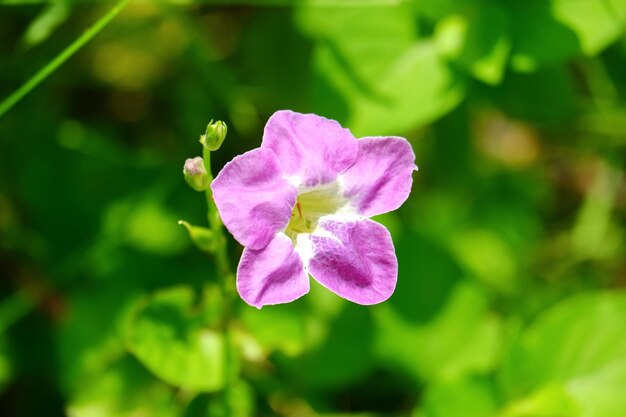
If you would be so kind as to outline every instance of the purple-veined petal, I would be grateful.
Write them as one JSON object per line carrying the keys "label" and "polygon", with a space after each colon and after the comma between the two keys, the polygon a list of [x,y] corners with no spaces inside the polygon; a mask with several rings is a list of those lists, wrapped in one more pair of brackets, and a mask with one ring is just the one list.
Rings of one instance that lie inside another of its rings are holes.
{"label": "purple-veined petal", "polygon": [[334,219],[330,216],[320,221],[318,228],[310,238],[313,254],[308,264],[308,272],[321,284],[342,297],[359,304],[368,305],[379,303],[389,298],[394,291],[397,279],[397,259],[390,234],[385,227],[369,219],[344,220]]}
{"label": "purple-veined petal", "polygon": [[277,155],[283,170],[288,176],[297,178],[300,186],[309,187],[328,183],[336,179],[338,175],[350,167],[356,161],[358,150],[357,141],[348,129],[343,128],[335,121],[312,114],[302,114],[290,111],[278,111],[272,115],[266,124],[261,147],[270,149]]}
{"label": "purple-veined petal", "polygon": [[289,222],[292,209],[295,205],[297,194],[296,188],[284,177],[277,159],[273,152],[267,149],[257,148],[236,157],[224,166],[211,185],[215,202],[224,224],[234,237],[238,241],[244,246],[254,249],[260,249],[266,246],[278,231],[283,229]]}
{"label": "purple-veined petal", "polygon": [[356,162],[340,176],[345,196],[352,200],[352,204],[360,215],[371,216],[388,212],[399,208],[408,197],[412,186],[412,172],[416,170],[414,153],[407,139],[396,137],[367,137],[357,141],[359,145],[359,152]]}
{"label": "purple-veined petal", "polygon": [[247,303],[258,308],[267,305],[285,303],[290,302],[308,293],[310,285],[308,275],[305,271],[301,258],[295,251],[291,239],[283,233],[278,233],[264,248],[256,250],[245,247],[237,271],[237,289],[242,299]]}

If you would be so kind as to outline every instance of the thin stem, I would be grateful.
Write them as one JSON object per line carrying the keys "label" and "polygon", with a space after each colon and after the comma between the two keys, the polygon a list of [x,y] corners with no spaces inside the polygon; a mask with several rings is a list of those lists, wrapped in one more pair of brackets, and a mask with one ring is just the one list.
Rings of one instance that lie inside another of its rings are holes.
{"label": "thin stem", "polygon": [[18,89],[0,103],[0,118],[25,96],[89,41],[105,27],[127,4],[130,0],[120,0],[111,10],[97,21],[94,25],[89,28],[78,38],[67,47],[57,56],[34,75]]}
{"label": "thin stem", "polygon": [[[226,238],[223,231],[223,224],[213,197],[211,189],[209,187],[205,192],[207,204],[207,217],[210,229],[212,230],[216,240],[215,252],[214,253],[217,266],[220,274],[224,281],[228,282],[232,274],[229,263],[228,256],[228,251]],[[211,152],[205,148],[203,151],[203,160],[206,171],[211,181],[213,180],[213,177],[211,169]]]}
{"label": "thin stem", "polygon": [[[230,387],[230,380],[232,376],[231,368],[234,361],[233,355],[231,349],[233,345],[231,338],[232,336],[229,326],[234,295],[232,280],[232,274],[229,263],[228,251],[226,238],[224,234],[223,224],[213,197],[210,186],[205,192],[207,204],[207,214],[209,226],[215,237],[216,243],[214,254],[220,277],[220,285],[223,298],[221,326],[227,347],[224,355],[225,366],[226,388]],[[203,162],[211,183],[213,178],[211,167],[211,152],[207,148],[203,148]],[[226,410],[229,411],[226,415],[231,415],[229,403],[225,401]]]}

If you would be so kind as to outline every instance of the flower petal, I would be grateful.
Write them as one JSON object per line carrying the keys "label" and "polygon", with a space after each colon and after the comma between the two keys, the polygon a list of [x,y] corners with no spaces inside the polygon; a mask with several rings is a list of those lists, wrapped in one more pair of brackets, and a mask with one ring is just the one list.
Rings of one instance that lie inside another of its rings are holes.
{"label": "flower petal", "polygon": [[237,289],[242,299],[251,305],[260,308],[265,305],[284,303],[290,302],[308,293],[309,289],[309,279],[300,257],[295,251],[291,240],[283,233],[278,233],[264,249],[256,250],[248,248],[244,249],[237,271]]}
{"label": "flower petal", "polygon": [[368,305],[380,303],[390,297],[395,288],[397,277],[397,260],[390,234],[385,227],[369,219],[342,221],[329,216],[318,224],[318,228],[310,238],[313,248],[313,253],[308,265],[308,272],[321,284],[342,297],[359,304]]}
{"label": "flower petal", "polygon": [[356,162],[348,170],[341,174],[340,179],[345,196],[352,200],[352,204],[359,214],[370,217],[397,209],[408,198],[412,184],[412,172],[417,169],[415,165],[415,156],[410,144],[406,139],[398,137],[369,137],[358,140],[359,152]]}
{"label": "flower petal", "polygon": [[254,249],[260,249],[266,246],[278,231],[286,227],[290,219],[292,209],[295,204],[297,196],[297,190],[284,176],[280,168],[279,162],[273,152],[267,149],[258,148],[236,157],[224,167],[212,183],[211,187],[215,201],[224,224],[238,242],[245,246]]}
{"label": "flower petal", "polygon": [[277,155],[283,170],[287,175],[298,179],[298,184],[307,187],[328,183],[336,179],[337,175],[349,168],[356,161],[358,150],[357,141],[348,129],[343,128],[335,121],[312,114],[302,114],[290,111],[279,111],[272,115],[265,126],[262,147],[270,149]]}

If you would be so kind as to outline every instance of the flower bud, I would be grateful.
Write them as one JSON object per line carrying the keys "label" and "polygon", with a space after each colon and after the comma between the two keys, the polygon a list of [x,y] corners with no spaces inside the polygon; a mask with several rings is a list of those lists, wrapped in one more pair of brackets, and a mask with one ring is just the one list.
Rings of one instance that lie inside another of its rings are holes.
{"label": "flower bud", "polygon": [[210,184],[210,179],[206,171],[202,157],[197,157],[193,158],[188,158],[185,162],[183,171],[184,177],[186,181],[194,190],[198,191],[202,191],[207,190]]}
{"label": "flower bud", "polygon": [[205,134],[200,137],[200,142],[207,150],[212,151],[219,149],[223,142],[227,133],[227,127],[225,123],[221,121],[214,122],[211,120],[207,127]]}

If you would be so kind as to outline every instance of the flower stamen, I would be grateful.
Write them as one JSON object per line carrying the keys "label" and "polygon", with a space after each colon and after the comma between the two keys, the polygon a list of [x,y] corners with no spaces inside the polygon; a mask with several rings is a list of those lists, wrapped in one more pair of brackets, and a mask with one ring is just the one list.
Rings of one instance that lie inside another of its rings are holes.
{"label": "flower stamen", "polygon": [[301,205],[299,201],[298,202],[297,200],[296,205],[299,215],[300,219],[301,218],[303,217],[302,212],[302,210]]}

